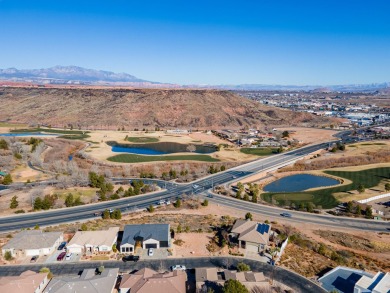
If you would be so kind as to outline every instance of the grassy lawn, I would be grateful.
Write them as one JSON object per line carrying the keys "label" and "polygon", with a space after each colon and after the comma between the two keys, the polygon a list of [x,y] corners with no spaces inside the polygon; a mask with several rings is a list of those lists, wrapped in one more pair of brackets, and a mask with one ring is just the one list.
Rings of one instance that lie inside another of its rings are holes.
{"label": "grassy lawn", "polygon": [[[356,190],[359,184],[363,184],[365,188],[371,188],[377,186],[381,181],[389,178],[390,174],[390,167],[386,167],[382,168],[375,168],[352,172],[350,171],[332,171],[330,170],[324,171],[324,173],[347,179],[352,180],[351,184],[327,188],[308,192],[286,193],[264,193],[261,195],[264,200],[271,203],[273,198],[278,201],[278,204],[283,206],[289,203],[285,201],[293,202],[297,205],[301,202],[312,202],[317,206],[322,206],[322,208],[331,208],[336,206],[340,203],[333,194],[338,193],[345,193],[346,195],[350,195],[349,191]],[[307,199],[301,196],[305,194],[308,196]],[[312,199],[309,199],[310,195]]]}
{"label": "grassy lawn", "polygon": [[274,195],[274,199],[275,199],[278,201],[282,200],[297,201],[312,201],[314,197],[313,196],[312,194],[304,193],[279,193]]}
{"label": "grassy lawn", "polygon": [[27,125],[25,124],[17,124],[4,122],[0,122],[0,127],[7,127],[12,128],[23,127],[27,127]]}
{"label": "grassy lawn", "polygon": [[277,152],[277,148],[241,148],[240,151],[241,152],[245,154],[255,155],[260,156],[266,156],[271,155]]}
{"label": "grassy lawn", "polygon": [[154,137],[129,137],[128,136],[127,141],[134,143],[152,143],[159,142],[159,139]]}
{"label": "grassy lawn", "polygon": [[132,154],[120,154],[108,158],[109,161],[123,163],[138,163],[145,162],[166,161],[187,160],[198,161],[211,162],[215,162],[220,161],[208,155],[178,155],[156,156],[147,156]]}
{"label": "grassy lawn", "polygon": [[72,193],[75,198],[79,197],[86,198],[90,198],[94,196],[95,196],[96,192],[99,189],[95,188],[90,188],[86,189],[66,189],[68,190],[58,189],[53,191],[53,194],[57,194],[61,200],[62,199],[65,200],[67,195],[70,193]]}
{"label": "grassy lawn", "polygon": [[68,134],[60,136],[59,137],[59,138],[75,140],[82,140],[90,137],[89,135],[85,134]]}
{"label": "grassy lawn", "polygon": [[62,134],[67,135],[65,134],[74,135],[82,135],[85,133],[89,133],[89,131],[73,130],[62,130],[58,129],[40,128],[26,128],[22,129],[19,129],[11,130],[11,132],[16,133],[35,132],[42,132],[58,134]]}

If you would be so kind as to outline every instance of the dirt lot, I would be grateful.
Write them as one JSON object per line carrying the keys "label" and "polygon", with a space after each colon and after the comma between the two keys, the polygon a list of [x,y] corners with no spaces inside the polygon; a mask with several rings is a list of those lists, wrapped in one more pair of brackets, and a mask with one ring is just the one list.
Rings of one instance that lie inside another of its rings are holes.
{"label": "dirt lot", "polygon": [[337,131],[325,129],[308,128],[300,127],[289,127],[285,128],[277,128],[278,131],[289,131],[290,133],[290,138],[296,139],[300,142],[306,144],[323,142],[324,141],[328,141],[334,139],[333,135],[339,132],[337,132]]}

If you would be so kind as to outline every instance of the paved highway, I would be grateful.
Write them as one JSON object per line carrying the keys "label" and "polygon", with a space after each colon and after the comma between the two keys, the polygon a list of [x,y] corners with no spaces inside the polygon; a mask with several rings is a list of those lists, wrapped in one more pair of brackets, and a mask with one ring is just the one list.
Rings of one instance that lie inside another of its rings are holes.
{"label": "paved highway", "polygon": [[[291,163],[317,150],[327,147],[330,143],[324,143],[313,145],[288,152],[261,159],[230,169],[226,171],[211,175],[188,184],[171,184],[167,186],[167,190],[153,193],[125,198],[113,201],[100,202],[100,203],[70,208],[31,213],[0,218],[0,232],[4,232],[33,227],[36,225],[43,226],[55,225],[61,223],[82,221],[93,218],[95,212],[101,212],[106,209],[114,209],[119,208],[123,212],[130,212],[140,209],[144,209],[160,200],[170,199],[175,200],[185,194],[202,194],[214,186],[236,181],[254,174],[261,171],[270,171]],[[385,231],[390,225],[380,222],[357,220],[346,218],[327,216],[322,216],[308,213],[304,214],[295,212],[292,221],[310,222],[316,224],[322,224],[342,227],[349,226],[353,228],[365,230]],[[212,200],[220,204],[255,213],[260,213],[272,216],[277,216],[281,213],[281,209],[274,209],[267,206],[256,204],[252,204],[225,197],[215,196]]]}

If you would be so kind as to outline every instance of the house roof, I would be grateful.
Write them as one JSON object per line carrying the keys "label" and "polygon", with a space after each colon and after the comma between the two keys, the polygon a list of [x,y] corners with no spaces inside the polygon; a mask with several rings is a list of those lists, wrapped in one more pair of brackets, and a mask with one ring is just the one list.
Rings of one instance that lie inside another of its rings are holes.
{"label": "house roof", "polygon": [[254,272],[250,271],[244,272],[240,272],[234,271],[224,270],[224,277],[225,281],[232,279],[237,280],[243,283],[248,282],[264,282],[266,281],[263,273],[261,272]]}
{"label": "house roof", "polygon": [[114,268],[110,269],[104,269],[100,275],[95,275],[95,269],[85,269],[80,276],[64,276],[54,277],[49,283],[45,289],[43,293],[66,293],[83,292],[106,293],[111,293],[116,283],[119,268]]}
{"label": "house roof", "polygon": [[197,268],[195,271],[195,276],[196,282],[214,281],[218,281],[217,268],[215,267],[211,268]]}
{"label": "house roof", "polygon": [[253,221],[238,219],[233,226],[231,232],[239,235],[237,239],[243,241],[247,241],[260,244],[268,244],[269,239],[269,235],[271,231],[271,226],[267,224],[258,223]]}
{"label": "house roof", "polygon": [[177,271],[165,273],[161,274],[147,268],[143,268],[145,269],[140,270],[133,274],[123,275],[121,283],[119,287],[121,289],[125,289],[129,288],[131,293],[151,293],[158,292],[181,293],[186,293],[186,273],[182,271]]}
{"label": "house roof", "polygon": [[390,273],[386,273],[378,272],[374,277],[362,276],[359,280],[355,285],[373,292],[382,292],[386,293],[390,292]]}
{"label": "house roof", "polygon": [[317,280],[322,284],[322,287],[328,291],[337,290],[341,293],[353,293],[355,284],[360,280],[362,276],[365,276],[371,278],[374,276],[367,272],[360,270],[344,267],[338,266]]}
{"label": "house roof", "polygon": [[68,244],[67,247],[72,247],[72,245],[76,245],[83,246],[88,245],[99,246],[103,246],[103,245],[111,247],[112,245],[115,241],[117,237],[117,235],[119,231],[119,227],[112,227],[105,231],[77,231],[76,233]]}
{"label": "house roof", "polygon": [[56,241],[62,236],[62,232],[44,232],[40,230],[24,230],[15,235],[7,244],[2,247],[2,249],[18,249],[22,250],[31,249],[35,249],[48,248],[54,246]]}
{"label": "house roof", "polygon": [[35,291],[44,280],[47,276],[47,273],[38,273],[31,271],[26,271],[19,275],[21,276],[16,276],[0,277],[0,292],[7,292],[30,293],[34,293]]}
{"label": "house roof", "polygon": [[159,241],[169,241],[169,234],[170,228],[169,224],[141,224],[139,225],[127,225],[125,226],[122,240],[121,244],[129,243],[130,244],[135,245],[135,238],[143,238],[143,241],[150,239],[153,239]]}

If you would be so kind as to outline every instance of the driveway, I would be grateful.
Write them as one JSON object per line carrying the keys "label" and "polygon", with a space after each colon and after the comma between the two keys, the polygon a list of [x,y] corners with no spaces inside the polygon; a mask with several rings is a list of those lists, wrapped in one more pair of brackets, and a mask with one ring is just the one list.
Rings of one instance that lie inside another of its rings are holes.
{"label": "driveway", "polygon": [[71,262],[78,262],[80,260],[81,256],[81,254],[74,254],[73,252],[71,259],[69,260],[65,260],[65,257],[63,261],[57,261],[57,257],[63,252],[65,252],[65,250],[60,250],[62,251],[57,250],[44,262],[46,263],[50,263]]}
{"label": "driveway", "polygon": [[154,259],[164,259],[168,257],[168,253],[167,248],[163,248],[159,249],[154,249],[154,253],[153,256],[148,256],[148,249],[142,249],[142,250],[139,254],[141,259],[143,260]]}

